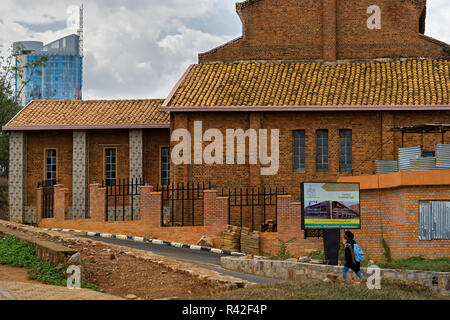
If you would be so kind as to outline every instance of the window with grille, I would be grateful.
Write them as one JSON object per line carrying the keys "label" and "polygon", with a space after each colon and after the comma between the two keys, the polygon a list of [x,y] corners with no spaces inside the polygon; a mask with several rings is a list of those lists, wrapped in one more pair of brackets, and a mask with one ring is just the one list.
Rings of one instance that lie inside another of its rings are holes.
{"label": "window with grille", "polygon": [[56,159],[57,153],[55,149],[50,149],[52,150],[46,150],[46,181],[52,184],[56,184],[57,174],[57,166]]}
{"label": "window with grille", "polygon": [[115,149],[105,149],[105,178],[107,186],[113,186],[116,184],[117,174],[117,150]]}
{"label": "window with grille", "polygon": [[294,171],[302,173],[306,171],[306,152],[305,131],[303,130],[297,130],[295,131],[294,132],[294,153],[293,151],[294,159]]}
{"label": "window with grille", "polygon": [[162,147],[161,150],[161,184],[164,185],[170,185],[170,148],[168,147]]}
{"label": "window with grille", "polygon": [[329,156],[328,135],[328,130],[318,130],[316,133],[317,156],[316,165],[317,171],[328,171],[329,161]]}
{"label": "window with grille", "polygon": [[343,172],[352,172],[352,130],[340,130],[340,171]]}

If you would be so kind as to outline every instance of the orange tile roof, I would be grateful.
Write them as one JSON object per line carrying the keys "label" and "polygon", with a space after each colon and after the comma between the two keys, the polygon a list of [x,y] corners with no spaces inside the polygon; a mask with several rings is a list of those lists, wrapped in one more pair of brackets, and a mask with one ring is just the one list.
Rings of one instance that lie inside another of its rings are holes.
{"label": "orange tile roof", "polygon": [[54,129],[63,128],[97,128],[113,126],[122,128],[142,126],[167,126],[170,121],[169,113],[161,110],[161,107],[164,100],[156,99],[149,99],[147,100],[117,100],[105,101],[99,100],[87,101],[51,100],[41,100],[33,101],[12,119],[4,128],[6,130],[11,130],[23,127],[28,128],[42,128],[42,127]]}
{"label": "orange tile roof", "polygon": [[450,59],[398,59],[389,61],[345,62],[332,65],[319,62],[264,62],[218,63],[194,65],[187,73],[173,93],[166,101],[165,105],[169,107],[200,107],[262,106],[266,107],[279,106],[360,106],[449,105],[450,86]]}

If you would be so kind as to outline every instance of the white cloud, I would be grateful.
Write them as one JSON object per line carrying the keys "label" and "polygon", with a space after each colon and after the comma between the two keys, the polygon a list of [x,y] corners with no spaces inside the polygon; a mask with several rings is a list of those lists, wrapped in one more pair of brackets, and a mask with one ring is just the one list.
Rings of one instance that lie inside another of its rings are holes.
{"label": "white cloud", "polygon": [[[234,6],[239,0],[95,0],[88,1],[75,0],[0,0],[0,17],[0,51],[8,48],[13,41],[30,40],[38,40],[46,43],[76,32],[77,26],[73,24],[73,16],[67,28],[66,23],[71,15],[67,11],[70,6],[78,6],[85,2],[85,48],[83,96],[87,99],[140,98],[164,98],[190,64],[197,62],[198,53],[211,49],[240,35],[242,27]],[[428,0],[427,34],[450,44],[450,34],[447,26],[450,19],[450,2],[446,0]],[[64,26],[58,30],[54,26]]]}

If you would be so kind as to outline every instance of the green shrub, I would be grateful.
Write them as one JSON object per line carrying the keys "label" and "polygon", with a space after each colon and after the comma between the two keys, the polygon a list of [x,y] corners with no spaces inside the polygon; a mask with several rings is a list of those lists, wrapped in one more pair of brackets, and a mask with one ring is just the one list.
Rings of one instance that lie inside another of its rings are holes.
{"label": "green shrub", "polygon": [[289,243],[295,242],[296,238],[294,238],[287,241],[283,241],[279,239],[278,240],[280,243],[279,249],[277,253],[274,255],[272,255],[271,259],[276,260],[286,260],[294,257],[293,255],[289,253],[287,248]]}
{"label": "green shrub", "polygon": [[384,238],[383,236],[381,240],[384,251],[383,254],[388,262],[390,262],[392,261],[391,250],[388,244]]}
{"label": "green shrub", "polygon": [[[37,280],[45,284],[60,286],[67,286],[67,280],[65,274],[68,266],[63,265],[56,267],[47,262],[41,261],[34,247],[27,242],[18,240],[13,236],[7,236],[0,239],[0,264],[16,267],[27,268],[30,275],[29,278],[33,280]],[[84,288],[88,288],[98,290],[97,286],[82,281],[81,286]]]}

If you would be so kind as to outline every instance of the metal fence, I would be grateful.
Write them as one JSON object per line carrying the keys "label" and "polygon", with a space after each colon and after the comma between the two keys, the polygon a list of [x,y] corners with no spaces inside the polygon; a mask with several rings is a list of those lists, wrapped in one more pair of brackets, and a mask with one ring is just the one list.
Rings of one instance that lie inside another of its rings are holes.
{"label": "metal fence", "polygon": [[60,183],[54,180],[46,180],[38,183],[38,188],[42,188],[43,189],[42,196],[42,214],[44,219],[50,218],[54,218],[54,185]]}
{"label": "metal fence", "polygon": [[142,179],[132,179],[130,180],[126,179],[120,180],[114,180],[114,183],[102,181],[102,187],[106,189],[106,221],[131,221],[140,219],[140,187],[144,185],[144,184]]}
{"label": "metal fence", "polygon": [[248,227],[251,231],[272,232],[277,232],[278,208],[278,195],[286,195],[285,188],[283,187],[262,187],[258,188],[222,188],[220,195],[229,198],[228,224],[243,227]]}
{"label": "metal fence", "polygon": [[199,182],[187,182],[168,185],[157,185],[155,192],[162,192],[161,221],[161,226],[165,227],[186,226],[204,226],[204,205],[203,203],[205,190],[211,190],[211,183]]}

